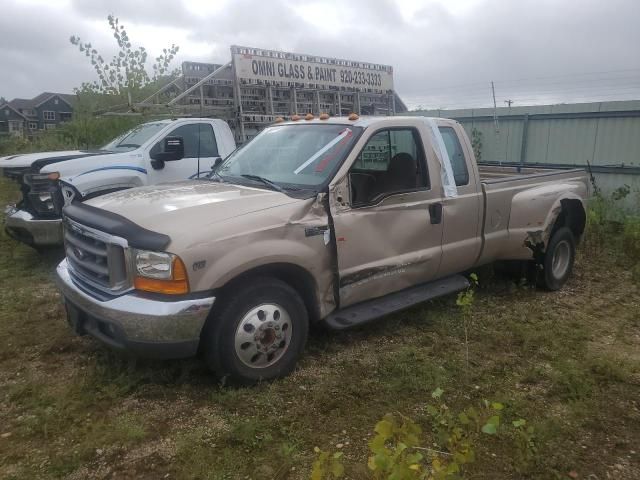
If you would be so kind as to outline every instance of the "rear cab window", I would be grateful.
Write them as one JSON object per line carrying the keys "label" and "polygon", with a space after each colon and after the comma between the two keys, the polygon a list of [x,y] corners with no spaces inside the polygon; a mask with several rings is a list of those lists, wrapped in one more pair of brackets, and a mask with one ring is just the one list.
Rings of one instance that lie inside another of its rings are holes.
{"label": "rear cab window", "polygon": [[452,127],[439,127],[439,130],[443,138],[452,168],[456,186],[463,186],[469,184],[469,176],[466,159],[460,142],[458,136]]}

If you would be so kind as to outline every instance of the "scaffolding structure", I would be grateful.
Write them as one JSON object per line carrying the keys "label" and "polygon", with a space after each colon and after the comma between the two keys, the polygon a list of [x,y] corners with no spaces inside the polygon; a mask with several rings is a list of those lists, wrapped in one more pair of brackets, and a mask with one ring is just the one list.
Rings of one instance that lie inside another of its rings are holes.
{"label": "scaffolding structure", "polygon": [[[353,112],[363,115],[392,115],[407,111],[406,106],[391,87],[393,69],[389,66],[244,47],[231,46],[232,61],[223,65],[198,62],[183,62],[181,75],[138,104],[138,108],[184,116],[214,117],[227,121],[234,132],[238,143],[242,143],[250,139],[266,126],[273,123],[277,117],[286,118],[295,114],[315,114],[327,113],[332,116],[348,115]],[[352,72],[363,82],[357,86],[338,81],[336,72]],[[287,78],[286,68],[306,69],[305,78]],[[267,62],[273,69],[262,75],[246,71],[253,66],[254,72],[258,72],[258,62]],[[324,72],[333,72],[333,80],[312,78],[314,69],[320,75]],[[367,85],[366,81],[372,78],[377,85]],[[278,77],[277,66],[284,76]],[[386,82],[379,82],[383,74]]]}

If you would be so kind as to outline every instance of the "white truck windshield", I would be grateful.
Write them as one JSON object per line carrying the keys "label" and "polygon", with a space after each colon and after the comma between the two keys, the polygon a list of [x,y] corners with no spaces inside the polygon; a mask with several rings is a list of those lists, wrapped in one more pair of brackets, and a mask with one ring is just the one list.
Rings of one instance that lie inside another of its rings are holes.
{"label": "white truck windshield", "polygon": [[334,169],[348,153],[361,130],[360,127],[332,124],[307,124],[293,125],[289,124],[267,128],[246,145],[232,154],[217,170],[217,174],[225,180],[229,177],[243,178],[259,176],[282,187],[292,186],[311,188],[323,184]]}
{"label": "white truck windshield", "polygon": [[114,152],[120,152],[133,150],[140,147],[142,145],[163,128],[166,126],[166,123],[157,123],[146,123],[138,126],[118,137],[108,144],[103,147],[103,150],[106,150]]}

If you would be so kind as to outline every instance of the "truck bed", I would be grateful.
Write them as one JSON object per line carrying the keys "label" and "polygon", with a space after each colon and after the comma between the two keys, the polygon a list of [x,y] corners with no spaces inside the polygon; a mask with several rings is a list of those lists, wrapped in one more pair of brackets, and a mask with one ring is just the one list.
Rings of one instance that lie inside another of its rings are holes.
{"label": "truck bed", "polygon": [[478,169],[485,201],[485,208],[483,226],[484,243],[481,261],[483,263],[499,258],[523,259],[532,256],[526,244],[528,232],[540,230],[545,220],[539,218],[537,222],[530,221],[534,216],[530,208],[537,205],[537,208],[550,209],[554,206],[545,204],[545,198],[554,198],[558,192],[575,193],[574,198],[586,198],[588,190],[588,178],[584,169],[525,167],[514,165],[495,165],[479,164]]}
{"label": "truck bed", "polygon": [[585,172],[580,169],[564,169],[552,168],[530,167],[524,167],[517,165],[498,165],[478,164],[478,168],[481,182],[486,183],[496,183],[508,180],[512,180],[529,178],[533,178],[539,176],[553,175],[555,174],[559,175],[569,172]]}

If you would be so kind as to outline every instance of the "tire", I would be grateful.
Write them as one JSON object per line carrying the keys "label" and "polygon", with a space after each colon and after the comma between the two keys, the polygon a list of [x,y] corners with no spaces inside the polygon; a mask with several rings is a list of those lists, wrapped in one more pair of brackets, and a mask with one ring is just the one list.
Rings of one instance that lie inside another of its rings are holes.
{"label": "tire", "polygon": [[542,269],[538,277],[538,283],[540,287],[550,291],[556,291],[563,287],[566,282],[571,275],[575,258],[575,238],[571,230],[567,227],[561,227],[553,233],[549,242],[543,258]]}
{"label": "tire", "polygon": [[204,358],[207,365],[221,380],[247,385],[286,376],[293,370],[304,349],[308,335],[309,323],[307,310],[301,297],[291,286],[275,278],[260,278],[251,281],[238,289],[214,313],[203,335]]}

